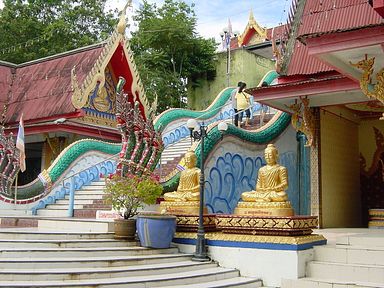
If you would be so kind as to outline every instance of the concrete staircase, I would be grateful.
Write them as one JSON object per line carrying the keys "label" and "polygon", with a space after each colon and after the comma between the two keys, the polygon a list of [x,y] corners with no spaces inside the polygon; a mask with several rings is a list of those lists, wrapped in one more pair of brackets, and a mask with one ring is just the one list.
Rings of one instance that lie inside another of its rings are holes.
{"label": "concrete staircase", "polygon": [[176,158],[178,158],[186,153],[191,146],[191,140],[189,137],[185,137],[187,138],[182,139],[178,142],[174,144],[168,145],[170,146],[166,147],[162,153],[161,160],[161,165],[165,165],[169,162],[170,162]]}
{"label": "concrete staircase", "polygon": [[[96,181],[98,182],[93,182],[88,185],[82,187],[82,189],[75,191],[74,212],[74,217],[79,218],[96,218],[96,210],[111,210],[111,205],[107,205],[104,200],[104,195],[105,181]],[[68,217],[69,195],[67,195],[65,199],[56,201],[56,203],[47,205],[45,209],[39,209],[36,214],[41,217]]]}
{"label": "concrete staircase", "polygon": [[331,288],[371,288],[384,287],[384,231],[376,230],[367,234],[351,235],[339,238],[334,244],[314,247],[314,261],[307,263],[306,270],[306,277],[296,280],[283,280],[282,284],[282,288],[310,288],[314,287],[318,288],[322,287]]}
{"label": "concrete staircase", "polygon": [[[53,232],[40,228],[10,228],[6,229],[2,228],[0,232],[0,287],[195,287],[261,287],[261,281],[253,278],[240,277],[238,270],[219,267],[216,262],[195,262],[191,260],[191,255],[179,253],[176,247],[165,249],[152,249],[139,247],[136,242],[120,241],[113,239],[113,233],[75,232]],[[72,227],[77,226],[76,222],[72,220]]]}
{"label": "concrete staircase", "polygon": [[155,169],[154,173],[160,177],[160,178],[165,177],[174,170],[179,162],[187,151],[190,149],[191,145],[191,140],[188,136],[180,141],[174,144],[169,145],[162,153],[162,154],[159,167]]}
{"label": "concrete staircase", "polygon": [[[177,165],[184,155],[188,150],[192,146],[190,137],[187,137],[174,144],[169,145],[162,153],[160,161],[160,166],[154,172],[161,177],[165,177],[176,168]],[[250,122],[250,127],[244,127],[244,125],[241,125],[241,128],[247,130],[255,130],[260,128],[260,118],[259,120],[260,115],[256,114]],[[264,124],[268,122],[275,114],[266,114],[264,118]],[[226,122],[228,123],[232,123],[232,119],[227,119]]]}

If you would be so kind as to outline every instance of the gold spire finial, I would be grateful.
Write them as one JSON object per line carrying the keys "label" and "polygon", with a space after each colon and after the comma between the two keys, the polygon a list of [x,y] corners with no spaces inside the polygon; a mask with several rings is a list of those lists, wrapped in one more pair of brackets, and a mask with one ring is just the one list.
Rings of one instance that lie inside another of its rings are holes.
{"label": "gold spire finial", "polygon": [[128,7],[132,7],[132,0],[128,0],[121,12],[120,15],[119,24],[118,22],[117,29],[118,33],[123,34],[125,33],[126,25],[126,11]]}
{"label": "gold spire finial", "polygon": [[249,19],[251,21],[255,21],[252,7],[250,10]]}

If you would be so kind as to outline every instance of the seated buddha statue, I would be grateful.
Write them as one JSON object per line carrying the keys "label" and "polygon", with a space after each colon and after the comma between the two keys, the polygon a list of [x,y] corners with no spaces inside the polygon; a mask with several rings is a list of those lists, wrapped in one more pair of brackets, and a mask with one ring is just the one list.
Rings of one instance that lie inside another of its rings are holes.
{"label": "seated buddha statue", "polygon": [[200,169],[196,167],[197,157],[193,151],[188,151],[184,157],[186,169],[181,172],[179,184],[177,190],[173,192],[165,193],[164,196],[165,201],[177,201],[181,202],[192,201],[199,201],[200,193],[200,187],[199,183],[200,179],[201,171]]}
{"label": "seated buddha statue", "polygon": [[284,202],[288,200],[288,197],[285,191],[288,187],[287,169],[277,163],[278,155],[278,151],[273,144],[268,144],[264,152],[265,158],[267,165],[262,167],[259,169],[256,187],[256,190],[242,193],[240,198],[244,201],[249,202]]}

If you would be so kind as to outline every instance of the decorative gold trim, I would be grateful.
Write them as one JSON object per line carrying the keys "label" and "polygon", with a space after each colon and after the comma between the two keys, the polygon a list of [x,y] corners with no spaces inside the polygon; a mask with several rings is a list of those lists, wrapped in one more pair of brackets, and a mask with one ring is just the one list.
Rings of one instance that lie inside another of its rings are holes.
{"label": "decorative gold trim", "polygon": [[[199,211],[199,201],[193,201],[183,202],[179,201],[175,202],[169,201],[162,201],[160,204],[160,212],[165,211],[172,214],[176,215],[181,214],[194,215],[198,215]],[[207,210],[205,207],[205,212],[206,214]]]}
{"label": "decorative gold trim", "polygon": [[368,223],[368,227],[370,228],[375,227],[383,227],[384,229],[384,221],[369,221]]}
{"label": "decorative gold trim", "polygon": [[78,109],[82,108],[87,103],[90,93],[95,89],[98,82],[100,87],[104,87],[105,78],[104,71],[119,44],[121,43],[126,57],[129,68],[132,73],[132,84],[130,88],[130,91],[135,97],[134,101],[138,101],[143,104],[145,117],[151,120],[154,116],[157,103],[156,101],[150,106],[146,97],[137,68],[134,61],[133,54],[130,48],[128,39],[125,36],[125,30],[126,26],[125,17],[127,7],[129,6],[131,1],[128,1],[121,13],[119,22],[115,30],[109,38],[99,57],[92,68],[90,73],[88,74],[80,87],[77,81],[75,71],[76,67],[73,68],[72,78],[71,80],[73,92],[72,99],[72,104]]}
{"label": "decorative gold trim", "polygon": [[384,216],[384,209],[369,209],[369,215],[372,216]]}
{"label": "decorative gold trim", "polygon": [[[373,66],[375,62],[375,57],[373,57],[369,59],[364,59],[356,63],[349,62],[351,65],[363,71],[362,76],[360,80],[360,87],[363,92],[368,98],[375,99],[379,101],[384,104],[384,67],[376,74],[376,78],[377,84],[369,84],[372,82]],[[384,120],[384,112],[383,115],[379,120]]]}
{"label": "decorative gold trim", "polygon": [[47,170],[45,168],[39,175],[40,181],[41,179],[43,183],[45,188],[48,189],[50,189],[52,185],[52,181],[50,176]]}
{"label": "decorative gold trim", "polygon": [[[292,126],[297,130],[295,131],[301,131],[307,137],[307,141],[306,146],[314,147],[315,143],[315,118],[309,106],[309,99],[306,97],[300,97],[301,103],[299,103],[295,99],[295,103],[287,107],[293,111],[291,122]],[[302,121],[299,120],[301,117]]]}
{"label": "decorative gold trim", "polygon": [[[199,216],[179,215],[177,215],[177,225],[196,225],[196,228],[199,223]],[[203,224],[206,225],[216,225],[216,217],[214,216],[210,216],[204,215],[203,220]]]}
{"label": "decorative gold trim", "polygon": [[241,47],[244,43],[243,44],[244,39],[250,29],[251,31],[252,27],[259,35],[262,38],[267,38],[267,29],[262,28],[256,21],[254,18],[253,12],[251,9],[248,22],[246,27],[244,31],[238,38],[238,45]]}
{"label": "decorative gold trim", "polygon": [[[297,236],[278,236],[256,235],[234,234],[225,234],[221,232],[209,232],[205,234],[205,239],[209,240],[245,242],[262,243],[281,244],[285,244],[298,245],[327,240],[323,235],[316,234]],[[197,233],[181,232],[176,232],[175,238],[197,239]]]}
{"label": "decorative gold trim", "polygon": [[237,216],[231,217],[223,217],[217,216],[217,226],[220,228],[238,228],[240,232],[242,228],[250,228],[266,230],[274,229],[285,230],[299,230],[317,228],[318,221],[316,217],[314,217],[303,219],[291,217],[287,217],[281,218],[273,217],[269,218],[265,217],[241,217]]}
{"label": "decorative gold trim", "polygon": [[92,115],[92,112],[86,111],[86,114],[80,119],[77,120],[80,122],[85,122],[95,124],[99,126],[103,126],[115,128],[117,124],[116,120],[115,119],[105,118],[100,115],[101,116]]}
{"label": "decorative gold trim", "polygon": [[292,207],[289,201],[281,202],[251,202],[240,201],[237,205],[238,208],[281,208],[290,208]]}
{"label": "decorative gold trim", "polygon": [[130,48],[128,39],[123,39],[124,46],[123,44],[123,46],[124,52],[127,57],[129,67],[132,74],[133,79],[131,88],[132,94],[132,95],[136,95],[135,101],[136,100],[143,104],[145,116],[148,120],[154,118],[155,114],[155,110],[152,110],[147,99],[145,95],[145,93],[136,65],[134,61],[133,53]]}
{"label": "decorative gold trim", "polygon": [[160,204],[161,206],[170,207],[175,207],[173,206],[182,207],[199,207],[199,201],[193,201],[183,202],[179,201],[181,202],[162,201]]}

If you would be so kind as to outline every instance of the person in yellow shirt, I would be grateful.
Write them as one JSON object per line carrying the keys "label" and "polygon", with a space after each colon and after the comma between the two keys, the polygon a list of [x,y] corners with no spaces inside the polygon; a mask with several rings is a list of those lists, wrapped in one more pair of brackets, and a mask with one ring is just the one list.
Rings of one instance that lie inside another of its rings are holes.
{"label": "person in yellow shirt", "polygon": [[246,116],[245,123],[245,127],[251,126],[249,125],[250,113],[250,99],[251,95],[248,95],[250,94],[243,92],[246,87],[246,83],[242,82],[235,97],[237,102],[237,110],[239,113],[239,123],[243,122],[242,121],[243,115],[245,112]]}

